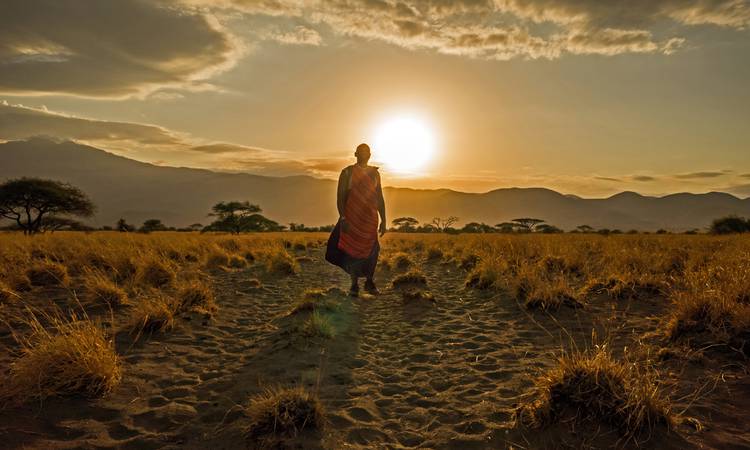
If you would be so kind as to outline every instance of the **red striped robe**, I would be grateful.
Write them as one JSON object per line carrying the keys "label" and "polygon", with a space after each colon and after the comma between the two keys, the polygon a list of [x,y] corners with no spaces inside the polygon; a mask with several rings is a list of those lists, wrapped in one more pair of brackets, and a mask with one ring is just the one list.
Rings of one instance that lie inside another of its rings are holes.
{"label": "red striped robe", "polygon": [[345,220],[348,224],[348,230],[341,230],[338,248],[354,258],[361,259],[369,257],[377,240],[378,230],[378,178],[374,168],[364,168],[355,164],[352,168],[350,187],[346,198],[345,211]]}

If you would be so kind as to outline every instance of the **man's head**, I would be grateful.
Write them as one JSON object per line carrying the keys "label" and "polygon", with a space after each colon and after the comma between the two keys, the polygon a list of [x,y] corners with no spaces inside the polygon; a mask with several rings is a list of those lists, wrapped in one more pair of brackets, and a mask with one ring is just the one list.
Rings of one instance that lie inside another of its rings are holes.
{"label": "man's head", "polygon": [[361,143],[363,144],[358,145],[354,154],[357,159],[358,163],[366,164],[369,160],[371,156],[371,152],[370,147],[365,143]]}

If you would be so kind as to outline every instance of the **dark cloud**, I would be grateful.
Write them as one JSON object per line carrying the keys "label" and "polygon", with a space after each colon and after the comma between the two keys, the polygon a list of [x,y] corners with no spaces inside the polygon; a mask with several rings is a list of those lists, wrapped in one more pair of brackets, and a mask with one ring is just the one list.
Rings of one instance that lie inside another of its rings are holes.
{"label": "dark cloud", "polygon": [[656,178],[651,176],[641,175],[636,175],[631,177],[632,180],[642,182],[647,182],[656,181]]}
{"label": "dark cloud", "polygon": [[600,181],[615,182],[620,183],[624,181],[622,179],[610,177],[597,176],[593,178]]}
{"label": "dark cloud", "polygon": [[11,105],[4,101],[0,105],[0,141],[28,139],[39,135],[55,140],[72,140],[92,145],[127,157],[162,165],[197,167],[219,170],[250,171],[267,175],[297,175],[330,176],[341,170],[350,160],[342,158],[300,158],[291,153],[220,142],[202,142],[187,135],[154,125],[135,123],[107,121],[76,117],[49,111],[43,108],[32,108],[20,105]]}
{"label": "dark cloud", "polygon": [[746,174],[739,175],[743,178],[750,178],[750,173]]}
{"label": "dark cloud", "polygon": [[210,15],[170,3],[146,0],[125,0],[111,1],[89,0],[64,1],[52,0],[4,0],[0,5],[0,92],[19,95],[64,94],[92,97],[121,97],[144,94],[165,86],[197,89],[208,88],[201,82],[216,72],[231,67],[238,55],[238,47],[229,33]]}
{"label": "dark cloud", "polygon": [[696,172],[676,175],[675,174],[675,178],[682,179],[700,179],[715,178],[727,175],[725,172],[703,171],[701,172]]}
{"label": "dark cloud", "polygon": [[0,139],[13,140],[23,139],[33,136],[44,135],[62,139],[93,141],[128,141],[145,145],[156,145],[169,146],[178,145],[182,142],[179,137],[164,128],[154,125],[120,122],[104,121],[82,118],[51,112],[45,109],[33,108],[0,102]]}

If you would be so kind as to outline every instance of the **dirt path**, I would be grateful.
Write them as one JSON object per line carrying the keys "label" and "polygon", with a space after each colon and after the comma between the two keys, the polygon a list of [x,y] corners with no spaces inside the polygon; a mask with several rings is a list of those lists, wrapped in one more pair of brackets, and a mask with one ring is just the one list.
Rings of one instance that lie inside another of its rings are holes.
{"label": "dirt path", "polygon": [[[304,386],[317,392],[326,408],[329,425],[319,440],[302,439],[288,444],[300,448],[504,448],[524,437],[508,432],[512,408],[539,370],[554,363],[554,353],[562,347],[590,341],[591,329],[618,324],[615,339],[624,342],[653,325],[654,316],[632,317],[621,307],[619,312],[604,304],[576,312],[560,312],[554,316],[528,315],[513,300],[462,287],[466,274],[453,265],[420,261],[437,304],[404,304],[399,292],[390,287],[392,272],[378,272],[382,296],[353,299],[332,291],[342,306],[331,316],[337,333],[333,339],[304,339],[297,330],[300,319],[284,315],[307,288],[347,287],[347,275],[323,261],[321,250],[312,250],[298,275],[287,277],[265,275],[260,268],[214,274],[219,312],[207,326],[196,319],[165,335],[155,336],[131,347],[121,342],[125,365],[123,384],[108,398],[91,402],[83,400],[50,400],[41,408],[34,406],[1,415],[0,438],[11,448],[202,448],[225,449],[252,447],[244,438],[242,407],[249,397],[270,386]],[[257,277],[262,287],[253,287],[250,280]]]}

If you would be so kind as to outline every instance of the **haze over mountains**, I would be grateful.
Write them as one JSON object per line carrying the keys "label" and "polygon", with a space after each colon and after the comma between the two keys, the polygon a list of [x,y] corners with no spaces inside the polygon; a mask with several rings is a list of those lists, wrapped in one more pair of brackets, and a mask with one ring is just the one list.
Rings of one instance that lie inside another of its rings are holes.
{"label": "haze over mountains", "polygon": [[[248,200],[261,206],[266,216],[282,223],[296,222],[312,226],[331,224],[338,218],[335,206],[336,181],[305,176],[278,177],[216,172],[198,169],[155,166],[111,154],[99,149],[69,141],[57,142],[42,138],[0,143],[0,180],[25,176],[49,178],[68,182],[86,191],[97,205],[99,211],[89,222],[95,225],[113,225],[121,216],[138,225],[148,218],[159,218],[167,225],[185,226],[195,223],[208,223],[207,214],[214,203],[224,200]],[[424,190],[385,187],[385,194],[389,219],[408,215],[427,223],[434,217],[458,216],[462,223],[477,221],[493,225],[519,217],[536,217],[567,230],[585,224],[598,228],[653,230],[663,228],[675,231],[707,227],[714,218],[733,214],[750,216],[750,199],[741,199],[726,193],[691,194],[684,193],[658,197],[647,197],[631,192],[624,192],[605,199],[584,199],[541,188],[520,188],[500,189],[481,194],[458,192],[446,189]]]}

